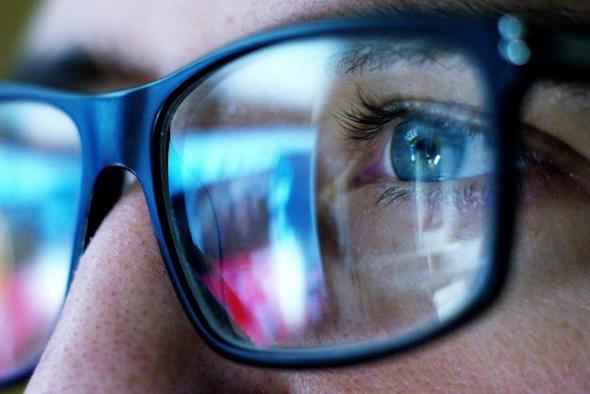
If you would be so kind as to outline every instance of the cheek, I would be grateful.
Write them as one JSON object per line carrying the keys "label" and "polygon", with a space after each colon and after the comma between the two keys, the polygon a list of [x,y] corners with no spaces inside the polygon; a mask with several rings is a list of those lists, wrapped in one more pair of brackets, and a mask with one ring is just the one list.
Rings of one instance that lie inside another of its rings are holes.
{"label": "cheek", "polygon": [[[544,184],[527,185],[523,192],[510,280],[499,304],[479,321],[450,338],[396,360],[386,367],[381,365],[360,371],[379,376],[381,381],[392,383],[386,376],[396,376],[394,380],[430,389],[444,387],[468,392],[476,390],[526,392],[544,390],[551,391],[586,392],[590,361],[590,337],[586,329],[590,324],[587,302],[590,297],[590,270],[588,266],[590,230],[590,198],[584,189],[566,182],[553,183],[549,192]],[[387,320],[391,315],[404,316],[404,308],[399,304],[411,305],[405,316],[433,313],[432,292],[419,293],[420,285],[416,283],[413,297],[396,294],[386,281],[402,271],[398,261],[389,261],[387,265],[377,257],[416,251],[419,244],[416,238],[418,227],[413,210],[391,208],[376,211],[371,199],[359,192],[332,198],[332,204],[325,204],[319,215],[331,215],[330,226],[324,226],[322,251],[327,257],[324,266],[335,307],[352,320],[375,316],[374,325],[391,330],[392,322]],[[455,223],[457,228],[481,229],[481,225],[458,219]],[[362,306],[364,313],[355,314],[360,294],[365,296]],[[414,267],[424,262],[416,257]],[[432,222],[430,232],[437,228]]]}
{"label": "cheek", "polygon": [[498,321],[498,332],[512,331],[512,340],[505,345],[514,360],[520,362],[523,380],[531,385],[544,381],[551,381],[559,391],[587,391],[590,371],[590,335],[587,330],[590,325],[590,315],[587,302],[590,298],[590,268],[588,264],[590,231],[590,196],[584,191],[571,185],[537,194],[534,203],[530,196],[535,194],[524,192],[524,200],[521,204],[521,213],[516,228],[517,236],[513,254],[512,275],[507,291],[502,301]]}
{"label": "cheek", "polygon": [[531,197],[525,188],[520,206],[520,214],[516,226],[516,239],[514,251],[516,263],[514,265],[516,273],[524,285],[550,302],[570,300],[574,301],[571,305],[583,306],[580,297],[590,291],[590,268],[587,263],[590,252],[590,226],[590,194],[570,182],[550,185],[550,189]]}

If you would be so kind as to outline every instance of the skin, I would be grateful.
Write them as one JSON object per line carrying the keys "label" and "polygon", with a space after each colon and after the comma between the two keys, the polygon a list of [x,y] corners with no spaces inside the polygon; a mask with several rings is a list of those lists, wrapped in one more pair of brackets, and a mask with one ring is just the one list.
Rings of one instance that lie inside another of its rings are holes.
{"label": "skin", "polygon": [[[567,179],[568,191],[529,195],[519,222],[525,230],[518,241],[512,278],[502,300],[482,318],[451,335],[402,356],[360,366],[320,371],[283,371],[259,369],[233,364],[210,351],[194,332],[173,292],[153,233],[140,186],[131,187],[105,219],[83,256],[57,327],[26,391],[30,393],[73,392],[312,392],[590,392],[590,335],[586,332],[590,322],[587,300],[590,294],[586,227],[590,219],[588,196],[584,187]],[[226,43],[264,29],[303,20],[343,13],[362,4],[350,0],[281,2],[241,1],[238,6],[230,1],[183,0],[159,1],[153,0],[103,1],[95,5],[73,0],[45,1],[29,37],[29,52],[41,57],[52,57],[71,48],[84,49],[100,60],[114,60],[126,71],[124,80],[115,77],[104,85],[110,88],[158,78]],[[552,6],[553,2],[513,2],[495,1],[488,3],[503,8]],[[582,1],[561,1],[567,13],[577,10],[588,15],[590,7]],[[425,7],[426,3],[413,1],[403,2],[404,8]],[[435,3],[461,10],[462,5],[444,1]]]}

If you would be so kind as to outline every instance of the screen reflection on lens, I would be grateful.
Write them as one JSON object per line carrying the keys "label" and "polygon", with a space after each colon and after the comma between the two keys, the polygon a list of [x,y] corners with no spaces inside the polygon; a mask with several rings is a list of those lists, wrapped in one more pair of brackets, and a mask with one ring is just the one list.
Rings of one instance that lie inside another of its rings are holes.
{"label": "screen reflection on lens", "polygon": [[495,137],[489,125],[486,87],[478,67],[464,53],[437,42],[414,38],[360,36],[297,41],[262,49],[224,66],[190,89],[178,107],[171,122],[168,178],[176,238],[183,255],[181,261],[195,297],[210,323],[230,341],[246,347],[271,348],[301,348],[333,346],[398,337],[427,329],[454,317],[477,294],[488,259],[489,218],[495,205],[490,200],[496,166]]}
{"label": "screen reflection on lens", "polygon": [[31,367],[43,349],[59,313],[65,294],[69,271],[81,180],[80,142],[77,129],[72,120],[59,110],[45,104],[15,101],[0,103],[0,326],[0,379],[8,378]]}

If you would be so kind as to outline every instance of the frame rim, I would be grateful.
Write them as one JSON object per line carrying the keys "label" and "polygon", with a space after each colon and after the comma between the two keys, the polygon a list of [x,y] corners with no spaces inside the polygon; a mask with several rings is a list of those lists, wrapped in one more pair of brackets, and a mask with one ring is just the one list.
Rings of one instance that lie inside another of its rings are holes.
{"label": "frame rim", "polygon": [[[157,150],[159,157],[153,159],[153,163],[160,162],[160,168],[154,170],[154,176],[161,172],[161,178],[153,181],[159,185],[164,196],[155,195],[155,216],[165,221],[158,223],[158,238],[164,246],[163,252],[170,277],[183,306],[195,329],[210,347],[222,356],[246,364],[269,367],[310,368],[333,366],[342,366],[400,353],[452,331],[487,310],[489,305],[495,300],[505,280],[511,236],[501,236],[501,229],[506,229],[512,222],[512,210],[511,167],[504,165],[496,175],[498,212],[503,212],[491,227],[496,240],[489,266],[490,272],[486,273],[484,283],[460,313],[442,324],[393,339],[382,339],[352,344],[309,349],[257,349],[241,347],[225,339],[212,327],[202,312],[189,286],[180,261],[182,245],[172,230],[173,212],[169,201],[167,152],[170,135],[169,125],[175,108],[185,95],[211,73],[238,58],[260,49],[286,42],[314,37],[339,36],[358,33],[374,34],[380,32],[402,36],[420,34],[426,37],[435,37],[453,43],[456,48],[463,50],[480,62],[480,66],[487,65],[482,72],[493,96],[501,96],[499,87],[494,91],[491,77],[499,71],[503,72],[509,64],[503,61],[495,49],[500,39],[496,29],[496,21],[458,18],[453,20],[419,16],[405,19],[358,19],[314,22],[260,34],[219,51],[173,76],[180,75],[184,77],[162,107],[154,128],[156,135],[160,134]],[[504,140],[515,133],[502,132],[500,139]],[[508,157],[503,150],[498,155],[498,159]],[[499,117],[504,117],[499,106],[495,111]],[[493,125],[499,130],[507,130],[499,125]],[[500,146],[511,146],[509,140]],[[473,40],[465,41],[465,35]],[[511,122],[500,122],[507,126]]]}

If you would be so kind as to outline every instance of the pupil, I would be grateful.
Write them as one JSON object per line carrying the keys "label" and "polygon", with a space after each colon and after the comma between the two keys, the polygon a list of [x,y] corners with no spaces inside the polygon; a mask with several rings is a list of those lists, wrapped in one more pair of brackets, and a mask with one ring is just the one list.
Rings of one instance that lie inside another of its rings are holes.
{"label": "pupil", "polygon": [[436,143],[433,139],[422,139],[417,141],[410,145],[411,157],[412,162],[424,160],[431,165],[437,165],[440,159],[440,155],[438,153],[439,149]]}

